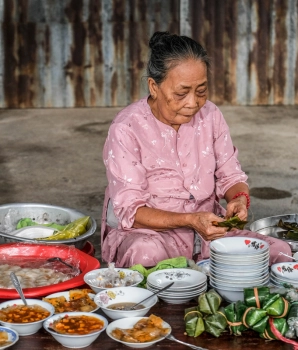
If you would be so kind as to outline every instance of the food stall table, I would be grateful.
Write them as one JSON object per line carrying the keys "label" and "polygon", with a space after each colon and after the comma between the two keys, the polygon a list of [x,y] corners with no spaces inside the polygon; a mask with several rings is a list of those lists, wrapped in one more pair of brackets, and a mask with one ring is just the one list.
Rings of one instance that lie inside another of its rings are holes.
{"label": "food stall table", "polygon": [[[253,349],[264,350],[292,350],[294,346],[280,341],[270,341],[260,338],[258,333],[250,330],[243,332],[241,336],[230,335],[228,331],[223,333],[221,336],[217,338],[205,332],[196,338],[185,335],[185,330],[183,317],[184,315],[184,309],[198,305],[194,300],[185,304],[169,304],[160,300],[149,312],[162,318],[172,326],[172,334],[178,339],[185,342],[211,350],[249,350]],[[36,334],[20,337],[19,341],[8,349],[15,350],[63,350],[68,349],[61,345],[49,334],[42,328]],[[92,344],[84,349],[89,350],[96,350],[100,349],[109,350],[129,349],[126,346],[111,339],[104,330]],[[166,339],[148,348],[149,349],[172,350],[185,350],[190,348],[176,342]],[[100,309],[96,312],[107,318],[109,322],[113,322]]]}

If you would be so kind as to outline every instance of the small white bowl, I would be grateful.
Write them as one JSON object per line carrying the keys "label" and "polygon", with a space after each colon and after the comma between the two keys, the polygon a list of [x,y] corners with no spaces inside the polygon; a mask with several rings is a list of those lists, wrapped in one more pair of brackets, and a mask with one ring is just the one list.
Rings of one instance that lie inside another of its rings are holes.
{"label": "small white bowl", "polygon": [[[129,347],[134,348],[145,348],[153,345],[156,343],[161,341],[167,337],[162,337],[156,340],[149,342],[138,343],[134,343],[126,342],[119,340],[112,336],[111,332],[116,328],[127,329],[133,328],[134,326],[137,322],[146,317],[129,317],[131,318],[126,318],[117,320],[110,323],[107,328],[106,331],[107,335],[112,339]],[[171,327],[168,323],[164,322],[163,323],[163,327],[165,328],[169,328],[169,335],[171,332]]]}
{"label": "small white bowl", "polygon": [[[33,334],[37,332],[42,326],[43,322],[54,314],[55,310],[53,306],[49,303],[42,301],[38,299],[26,299],[28,305],[38,305],[42,307],[50,312],[50,315],[46,318],[36,322],[28,323],[13,323],[7,322],[0,320],[0,323],[4,326],[12,329],[16,331],[19,335],[20,336],[25,336]],[[0,310],[15,305],[24,305],[23,301],[21,299],[17,299],[15,300],[11,300],[4,302],[0,304]]]}
{"label": "small white bowl", "polygon": [[[70,313],[64,313],[56,314],[46,320],[43,324],[43,328],[53,336],[53,338],[63,346],[69,348],[83,348],[88,346],[96,340],[99,336],[108,326],[108,322],[106,318],[98,314],[89,312],[72,312]],[[83,335],[72,335],[60,334],[50,329],[53,322],[68,315],[71,316],[86,316],[95,317],[103,321],[104,325],[102,329],[98,331],[89,334]]]}
{"label": "small white bowl", "polygon": [[[99,285],[99,281],[98,277],[102,274],[103,274],[109,269],[107,268],[99,268],[101,269],[96,269],[90,271],[84,275],[84,281],[95,293],[99,293],[99,292],[112,288],[104,288],[100,286]],[[128,269],[122,268],[116,268],[114,269],[118,272],[124,272],[126,277],[128,278],[130,277],[134,279],[135,282],[128,286],[132,287],[136,286],[143,281],[144,277],[142,274],[136,271]],[[118,287],[120,286],[116,286],[114,287]]]}
{"label": "small white bowl", "polygon": [[0,332],[6,332],[8,336],[8,340],[9,344],[3,345],[1,346],[0,344],[0,350],[5,349],[13,345],[19,340],[19,336],[17,332],[14,330],[7,327],[4,327],[0,326]]}
{"label": "small white bowl", "polygon": [[294,281],[298,281],[298,262],[280,262],[282,263],[277,263],[272,265],[271,267],[271,271],[278,277],[282,278],[284,280]]}
{"label": "small white bowl", "polygon": [[[133,287],[118,287],[103,291],[95,295],[94,301],[102,310],[107,316],[114,320],[122,318],[131,317],[143,316],[147,314],[152,307],[157,303],[158,297],[153,295],[155,294],[149,290],[143,288]],[[114,310],[107,308],[113,304],[129,302],[127,303],[138,303],[145,299],[149,297],[149,296],[154,296],[141,304],[146,307],[142,309],[128,311],[124,310]]]}

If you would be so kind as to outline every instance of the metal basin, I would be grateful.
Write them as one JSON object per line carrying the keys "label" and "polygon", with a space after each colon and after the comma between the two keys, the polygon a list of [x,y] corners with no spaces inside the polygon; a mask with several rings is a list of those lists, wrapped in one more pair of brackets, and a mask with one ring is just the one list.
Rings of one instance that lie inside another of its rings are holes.
{"label": "metal basin", "polygon": [[249,227],[251,231],[257,232],[261,234],[281,239],[289,243],[291,247],[292,251],[298,251],[298,241],[284,238],[285,231],[281,228],[276,226],[278,225],[277,224],[281,218],[284,222],[297,222],[298,224],[298,214],[285,214],[281,215],[273,216],[254,221]]}
{"label": "metal basin", "polygon": [[23,218],[29,218],[39,224],[55,223],[65,225],[87,215],[74,209],[52,205],[32,203],[13,203],[11,204],[0,205],[0,232],[0,243],[8,243],[25,242],[49,244],[62,244],[73,245],[78,249],[82,249],[87,241],[95,232],[97,226],[95,221],[91,216],[88,225],[88,231],[84,234],[76,238],[71,239],[51,241],[37,240],[19,237],[16,237],[9,235],[8,227],[13,227],[15,228],[19,220]]}

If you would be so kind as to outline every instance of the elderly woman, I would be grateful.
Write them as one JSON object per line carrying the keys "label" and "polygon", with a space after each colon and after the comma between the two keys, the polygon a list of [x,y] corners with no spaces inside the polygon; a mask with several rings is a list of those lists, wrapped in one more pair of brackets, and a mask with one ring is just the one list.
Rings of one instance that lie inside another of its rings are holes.
{"label": "elderly woman", "polygon": [[[290,246],[283,241],[245,230],[234,230],[227,232],[227,228],[214,226],[214,221],[224,221],[220,216],[230,217],[237,216],[242,220],[246,219],[250,200],[246,174],[242,170],[237,158],[238,152],[233,145],[225,119],[217,106],[208,100],[208,79],[209,59],[205,50],[200,44],[188,37],[175,35],[165,32],[156,32],[149,41],[151,51],[147,69],[150,95],[128,106],[118,113],[110,127],[103,151],[103,156],[108,182],[103,213],[101,238],[102,258],[108,262],[115,262],[117,267],[128,267],[138,263],[144,266],[153,266],[162,260],[179,256],[198,259],[209,258],[209,242],[218,238],[230,236],[248,236],[266,240],[270,245],[270,263],[290,260],[278,252],[291,255]],[[227,201],[226,210],[218,203],[222,197]]]}

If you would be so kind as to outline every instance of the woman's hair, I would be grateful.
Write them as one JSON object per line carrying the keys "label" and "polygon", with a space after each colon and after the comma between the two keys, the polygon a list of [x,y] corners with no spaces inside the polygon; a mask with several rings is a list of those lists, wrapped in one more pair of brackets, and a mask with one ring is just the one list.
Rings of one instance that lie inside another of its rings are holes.
{"label": "woman's hair", "polygon": [[151,50],[147,66],[147,76],[153,78],[156,83],[159,84],[164,81],[169,70],[174,67],[182,61],[190,59],[199,60],[205,63],[208,71],[210,66],[210,60],[205,49],[197,42],[189,37],[185,36],[181,36],[167,32],[160,32],[158,31],[154,33],[149,42],[149,46]]}

